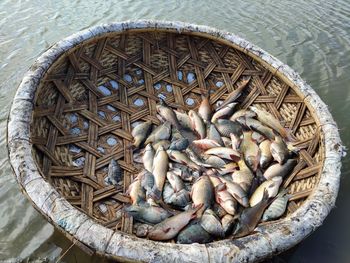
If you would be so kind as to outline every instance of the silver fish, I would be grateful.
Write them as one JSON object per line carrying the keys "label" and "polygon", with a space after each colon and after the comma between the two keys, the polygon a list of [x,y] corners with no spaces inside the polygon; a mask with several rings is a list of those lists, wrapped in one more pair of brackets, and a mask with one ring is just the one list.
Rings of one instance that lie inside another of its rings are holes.
{"label": "silver fish", "polygon": [[152,144],[154,145],[152,145],[155,151],[156,150],[160,147],[158,146],[162,146],[164,150],[167,150],[168,149],[170,145],[170,141],[168,140],[161,140],[159,141]]}
{"label": "silver fish", "polygon": [[295,159],[289,159],[282,165],[278,163],[273,165],[272,165],[264,172],[263,176],[268,180],[276,176],[282,176],[282,178],[283,178],[290,174],[292,170],[293,170],[297,163],[297,160]]}
{"label": "silver fish", "polygon": [[225,164],[225,165],[218,169],[217,168],[217,172],[221,175],[224,175],[230,173],[232,173],[238,169],[238,165],[234,162],[232,162]]}
{"label": "silver fish", "polygon": [[256,143],[252,138],[252,132],[250,131],[247,131],[243,132],[243,139],[240,148],[243,154],[244,160],[250,169],[255,172],[257,169],[259,164],[260,154],[259,146]]}
{"label": "silver fish", "polygon": [[203,207],[201,211],[199,211],[199,215],[204,212],[204,210],[212,205],[214,198],[214,190],[210,180],[208,176],[202,175],[204,176],[199,177],[195,183],[193,185],[191,191],[191,196],[194,206],[198,206],[202,204],[203,204]]}
{"label": "silver fish", "polygon": [[229,214],[226,214],[226,215],[222,217],[221,222],[224,233],[225,236],[230,234],[232,232],[233,228],[235,225],[235,221],[236,221],[235,217]]}
{"label": "silver fish", "polygon": [[223,177],[220,178],[220,179],[225,185],[227,190],[243,207],[247,207],[249,206],[248,195],[238,184],[231,182],[233,181],[228,180]]}
{"label": "silver fish", "polygon": [[155,181],[155,186],[157,190],[161,193],[165,182],[166,176],[167,170],[168,172],[169,163],[168,156],[166,152],[161,145],[157,150],[157,151],[154,158],[153,167],[153,173]]}
{"label": "silver fish", "polygon": [[270,148],[271,153],[274,159],[275,160],[280,164],[284,164],[287,159],[288,159],[289,155],[289,151],[286,144],[284,142],[280,136],[276,136],[274,141],[271,143]]}
{"label": "silver fish", "polygon": [[198,113],[204,121],[205,122],[209,122],[212,114],[212,110],[211,106],[209,102],[209,96],[203,96],[202,94],[202,100],[200,105],[198,109]]}
{"label": "silver fish", "polygon": [[210,122],[208,122],[207,125],[207,139],[216,141],[220,146],[224,146],[224,143],[222,139],[220,134],[216,128],[215,125]]}
{"label": "silver fish", "polygon": [[205,164],[205,166],[209,167],[213,167],[219,169],[219,168],[223,168],[226,164],[225,160],[217,156],[213,155],[203,155],[202,158]]}
{"label": "silver fish", "polygon": [[134,141],[133,145],[137,148],[139,148],[141,144],[145,141],[147,137],[150,133],[152,129],[152,123],[151,121],[147,121],[140,124],[139,124],[135,127],[133,129],[131,133],[134,139]]}
{"label": "silver fish", "polygon": [[173,172],[172,171],[168,171],[166,176],[168,180],[175,192],[177,192],[183,189],[184,189],[185,186],[181,178]]}
{"label": "silver fish", "polygon": [[153,131],[147,138],[145,142],[146,145],[150,143],[155,143],[162,140],[167,140],[170,138],[171,134],[171,124],[170,122],[166,122],[159,126],[155,129]]}
{"label": "silver fish", "polygon": [[162,116],[162,118],[168,121],[177,129],[181,129],[181,126],[173,109],[166,104],[164,100],[161,99],[160,102],[161,104],[156,105],[156,109],[158,113]]}
{"label": "silver fish", "polygon": [[239,118],[241,117],[250,118],[254,118],[258,115],[254,112],[249,110],[243,109],[242,109],[238,111],[233,114],[230,118],[231,121],[235,121]]}
{"label": "silver fish", "polygon": [[234,135],[240,136],[242,133],[242,128],[240,124],[239,123],[224,119],[218,119],[215,123],[215,125],[221,136],[227,137],[229,138],[231,133],[236,134]]}
{"label": "silver fish", "polygon": [[240,146],[243,138],[242,134],[241,136],[234,135],[236,134],[231,133],[230,135],[231,141],[231,145],[232,149],[234,149],[236,151],[240,151]]}
{"label": "silver fish", "polygon": [[252,118],[242,117],[241,117],[237,119],[237,123],[238,122],[254,131],[258,132],[271,140],[273,140],[275,136],[275,134],[273,130],[265,125],[259,121]]}
{"label": "silver fish", "polygon": [[182,127],[188,129],[192,129],[191,121],[189,117],[186,113],[179,112],[175,110],[174,111],[179,122]]}
{"label": "silver fish", "polygon": [[235,215],[237,211],[237,202],[227,190],[225,184],[221,184],[215,187],[215,199],[218,204],[223,207],[228,214]]}
{"label": "silver fish", "polygon": [[286,210],[289,198],[291,197],[288,195],[286,190],[284,190],[279,193],[276,198],[265,211],[262,217],[262,222],[276,219],[282,216]]}
{"label": "silver fish", "polygon": [[174,141],[172,141],[169,147],[170,150],[175,150],[182,151],[186,149],[189,145],[189,142],[187,138],[180,138],[182,139],[178,139]]}
{"label": "silver fish", "polygon": [[153,162],[155,154],[155,150],[153,148],[151,144],[147,144],[147,145],[144,152],[143,158],[143,162],[144,166],[147,171],[152,172],[153,168]]}
{"label": "silver fish", "polygon": [[268,140],[264,140],[264,141],[260,143],[259,147],[260,151],[260,167],[264,168],[263,169],[267,168],[267,167],[271,162],[273,158],[271,153],[270,148],[271,142]]}
{"label": "silver fish", "polygon": [[219,218],[218,217],[214,212],[214,211],[210,209],[206,209],[201,218],[200,223],[203,228],[209,233],[217,237],[223,237],[224,235],[224,231]]}
{"label": "silver fish", "polygon": [[215,110],[218,110],[224,108],[224,107],[233,102],[238,98],[239,98],[242,93],[242,92],[245,88],[249,82],[250,80],[250,78],[246,78],[248,79],[245,79],[239,84],[238,88],[229,94],[228,95],[224,102]]}
{"label": "silver fish", "polygon": [[206,139],[202,139],[198,140],[193,140],[195,141],[191,142],[199,148],[203,150],[207,150],[215,147],[220,147],[221,145],[214,140]]}
{"label": "silver fish", "polygon": [[212,241],[213,241],[213,237],[206,231],[203,228],[200,224],[200,220],[192,220],[192,222],[187,226],[178,234],[177,239],[177,243],[182,244],[188,244],[197,243],[201,244],[208,243]]}
{"label": "silver fish", "polygon": [[277,194],[280,186],[283,180],[281,176],[277,176],[272,178],[271,179],[264,182],[255,190],[251,197],[249,201],[251,207],[257,204],[262,200],[265,189],[268,193],[268,196],[271,197],[275,197]]}
{"label": "silver fish", "polygon": [[120,184],[123,179],[123,171],[119,164],[115,159],[111,159],[110,163],[109,163],[107,176],[105,179],[105,183],[111,185],[116,185]]}
{"label": "silver fish", "polygon": [[197,133],[200,138],[203,139],[206,137],[206,128],[205,124],[203,120],[198,114],[198,113],[192,110],[190,110],[189,113],[188,112],[191,121],[192,129],[193,130]]}
{"label": "silver fish", "polygon": [[138,174],[138,179],[139,179],[141,183],[141,187],[146,190],[146,196],[150,196],[151,193],[154,186],[154,177],[152,173],[146,170],[145,170]]}
{"label": "silver fish", "polygon": [[124,208],[124,211],[130,215],[135,219],[143,223],[148,223],[155,224],[159,223],[163,221],[171,215],[169,212],[162,208],[157,206],[150,206],[149,204],[145,203],[144,204],[136,206],[135,205],[131,205]]}
{"label": "silver fish", "polygon": [[238,104],[236,103],[229,103],[228,105],[216,111],[213,115],[210,121],[214,123],[217,119],[222,118],[229,115],[232,115],[233,111],[234,113],[235,106]]}
{"label": "silver fish", "polygon": [[247,167],[243,159],[238,162],[238,164],[240,168],[241,169],[232,173],[232,182],[233,182],[237,184],[246,192],[248,192],[249,191],[253,181],[254,176],[250,169]]}
{"label": "silver fish", "polygon": [[205,154],[211,155],[215,155],[221,158],[227,159],[229,160],[238,161],[240,158],[240,153],[236,151],[231,148],[221,147],[215,147],[217,148],[212,148],[206,151]]}
{"label": "silver fish", "polygon": [[170,159],[175,162],[186,165],[192,169],[199,170],[201,170],[201,167],[192,161],[186,154],[179,151],[172,150],[168,150],[167,152]]}

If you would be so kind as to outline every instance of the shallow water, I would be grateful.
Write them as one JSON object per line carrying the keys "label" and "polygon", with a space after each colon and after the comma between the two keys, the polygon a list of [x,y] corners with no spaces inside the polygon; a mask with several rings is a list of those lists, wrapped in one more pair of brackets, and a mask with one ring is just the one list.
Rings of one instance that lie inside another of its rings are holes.
{"label": "shallow water", "polygon": [[[36,58],[53,43],[77,31],[97,24],[132,19],[141,19],[178,20],[211,26],[233,32],[251,41],[272,54],[295,69],[316,91],[328,106],[339,126],[343,143],[349,145],[350,136],[348,114],[350,107],[350,2],[346,0],[334,1],[299,0],[289,1],[284,0],[278,1],[265,0],[249,1],[196,1],[192,0],[180,1],[132,0],[116,1],[50,1],[29,0],[25,1],[1,0],[0,6],[0,187],[0,260],[18,261],[22,259],[46,258],[53,262],[72,244],[53,229],[31,205],[21,193],[14,178],[7,158],[6,139],[6,120],[12,99],[23,75]],[[323,226],[293,250],[273,260],[277,262],[350,262],[349,248],[350,244],[350,213],[347,205],[350,201],[349,157],[343,159],[343,169],[341,185],[336,207],[328,217]],[[62,260],[66,262],[100,262],[99,258],[92,258],[73,246]]]}

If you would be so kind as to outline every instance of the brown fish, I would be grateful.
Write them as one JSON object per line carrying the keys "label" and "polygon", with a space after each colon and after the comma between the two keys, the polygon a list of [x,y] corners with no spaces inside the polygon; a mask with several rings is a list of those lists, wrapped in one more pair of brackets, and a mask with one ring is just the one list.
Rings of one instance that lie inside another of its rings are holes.
{"label": "brown fish", "polygon": [[201,139],[204,139],[206,136],[206,128],[205,124],[203,120],[199,115],[198,113],[192,110],[190,110],[188,114],[190,118],[192,127],[192,130],[196,132]]}
{"label": "brown fish", "polygon": [[255,112],[249,110],[243,109],[242,109],[238,111],[233,114],[230,118],[231,121],[235,121],[239,118],[241,117],[250,118],[255,118],[257,116]]}
{"label": "brown fish", "polygon": [[142,143],[146,140],[147,136],[151,133],[152,129],[152,122],[150,121],[146,121],[134,127],[131,133],[134,139],[134,144],[133,142],[134,147],[139,148]]}
{"label": "brown fish", "polygon": [[250,169],[247,166],[244,161],[245,160],[240,160],[238,163],[240,170],[236,171],[232,173],[232,182],[236,183],[237,184],[246,192],[248,192],[249,191],[253,181],[254,176]]}
{"label": "brown fish", "polygon": [[226,186],[225,184],[221,183],[215,187],[215,199],[218,204],[223,207],[228,214],[235,215],[235,214],[237,210],[237,203],[236,201],[231,194],[227,191]]}
{"label": "brown fish", "polygon": [[220,134],[216,128],[217,127],[213,124],[209,122],[207,124],[207,139],[216,141],[220,146],[224,146],[224,143],[222,139]]}
{"label": "brown fish", "polygon": [[202,100],[200,105],[198,109],[198,113],[204,121],[205,122],[209,122],[212,115],[212,110],[211,105],[209,101],[209,96],[206,96],[202,95]]}
{"label": "brown fish", "polygon": [[251,118],[243,117],[241,117],[237,119],[237,123],[238,122],[252,130],[257,132],[263,135],[271,140],[274,140],[275,136],[273,129],[269,128],[259,121],[255,119]]}
{"label": "brown fish", "polygon": [[271,142],[268,140],[264,140],[264,141],[260,143],[259,147],[260,151],[260,167],[264,169],[270,164],[273,158],[271,153],[270,148]]}
{"label": "brown fish", "polygon": [[222,118],[229,115],[232,115],[233,111],[234,113],[235,106],[238,104],[236,103],[229,103],[228,105],[216,111],[213,115],[210,121],[214,123],[217,119]]}
{"label": "brown fish", "polygon": [[274,159],[275,160],[280,164],[284,164],[287,159],[288,159],[289,155],[289,151],[286,144],[284,142],[280,136],[276,136],[274,141],[271,143],[270,148],[271,153]]}
{"label": "brown fish", "polygon": [[156,189],[161,193],[162,192],[166,177],[169,165],[169,161],[168,156],[166,152],[161,145],[157,150],[157,151],[154,158],[153,167],[153,172],[155,184]]}
{"label": "brown fish", "polygon": [[196,218],[196,212],[202,207],[200,206],[199,206],[194,209],[192,209],[188,210],[166,219],[162,222],[156,225],[149,231],[148,236],[149,239],[159,241],[169,240],[177,236],[177,235],[192,219]]}
{"label": "brown fish", "polygon": [[229,93],[227,97],[224,101],[216,110],[219,110],[223,108],[229,104],[233,102],[238,98],[239,98],[242,92],[249,82],[250,80],[250,78],[246,78],[248,79],[244,79],[239,85],[237,89],[230,93]]}
{"label": "brown fish", "polygon": [[227,137],[229,138],[231,133],[236,134],[234,135],[240,136],[242,133],[242,127],[238,122],[234,122],[226,119],[218,119],[215,123],[215,125],[221,136]]}
{"label": "brown fish", "polygon": [[153,162],[155,154],[155,152],[151,144],[147,144],[147,145],[144,152],[143,159],[142,157],[144,166],[147,171],[152,172],[153,168]]}
{"label": "brown fish", "polygon": [[192,129],[191,121],[190,120],[189,116],[185,113],[174,110],[174,111],[179,122],[182,127],[188,129]]}
{"label": "brown fish", "polygon": [[215,147],[217,148],[212,148],[206,151],[205,154],[218,156],[218,157],[230,160],[237,161],[240,159],[240,153],[236,151],[231,148],[221,147]]}
{"label": "brown fish", "polygon": [[247,192],[242,189],[239,185],[228,180],[223,177],[220,178],[220,179],[225,185],[228,192],[244,207],[248,207],[249,205],[248,196]]}
{"label": "brown fish", "polygon": [[171,134],[171,124],[170,122],[166,122],[159,126],[155,129],[153,131],[147,138],[144,144],[146,145],[150,143],[155,143],[162,140],[167,140],[170,138]]}
{"label": "brown fish", "polygon": [[196,214],[201,215],[204,211],[204,210],[212,205],[214,198],[214,191],[213,186],[208,176],[204,175],[200,177],[199,177],[195,183],[193,185],[191,191],[191,196],[194,206],[197,207],[202,204],[203,205],[202,209]]}
{"label": "brown fish", "polygon": [[246,131],[244,132],[243,133],[243,138],[242,142],[240,146],[240,149],[243,154],[244,160],[248,166],[252,171],[256,171],[259,165],[260,153],[259,147],[256,143],[256,142],[252,140],[252,132],[250,131]]}
{"label": "brown fish", "polygon": [[163,119],[168,121],[177,129],[181,129],[181,126],[173,109],[166,104],[164,100],[161,99],[160,102],[161,104],[156,105],[156,109]]}
{"label": "brown fish", "polygon": [[141,202],[145,200],[145,193],[142,187],[141,186],[141,181],[137,179],[132,183],[130,184],[126,193],[130,196],[133,205],[137,205]]}

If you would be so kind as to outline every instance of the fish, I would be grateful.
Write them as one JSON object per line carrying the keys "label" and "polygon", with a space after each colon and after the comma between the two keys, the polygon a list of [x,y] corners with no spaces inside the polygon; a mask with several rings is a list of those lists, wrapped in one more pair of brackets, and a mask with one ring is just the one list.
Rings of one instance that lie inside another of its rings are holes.
{"label": "fish", "polygon": [[222,158],[230,160],[237,161],[240,159],[240,153],[230,148],[222,147],[214,147],[216,148],[212,148],[206,151],[205,154],[210,155],[214,155],[219,157]]}
{"label": "fish", "polygon": [[232,133],[230,134],[231,144],[232,149],[236,151],[240,151],[240,147],[243,137],[244,136],[238,136]]}
{"label": "fish", "polygon": [[249,234],[255,229],[261,218],[266,208],[273,200],[273,198],[269,198],[268,193],[266,190],[263,195],[263,198],[259,203],[252,207],[245,208],[240,215],[237,227],[233,235],[234,238],[237,238],[245,236]]}
{"label": "fish", "polygon": [[177,243],[182,244],[188,244],[197,243],[201,244],[208,243],[213,241],[214,237],[204,230],[205,229],[201,226],[200,221],[195,219],[191,221],[189,225],[187,225],[184,229],[180,231],[177,237]]}
{"label": "fish", "polygon": [[221,218],[221,224],[223,229],[224,235],[225,236],[229,235],[232,231],[234,226],[235,226],[236,218],[233,216],[229,214],[227,214]]}
{"label": "fish", "polygon": [[136,233],[135,233],[137,237],[146,237],[151,229],[153,228],[153,226],[146,224],[139,224],[136,229]]}
{"label": "fish", "polygon": [[232,115],[229,119],[229,120],[234,121],[235,121],[239,118],[241,117],[250,118],[254,118],[258,115],[254,112],[249,110],[244,109],[240,109],[242,110],[239,110]]}
{"label": "fish", "polygon": [[264,173],[263,175],[266,180],[268,180],[276,176],[280,176],[283,178],[290,174],[292,170],[293,170],[297,163],[297,160],[295,159],[288,159],[283,165],[279,164],[279,163],[271,165]]}
{"label": "fish", "polygon": [[157,112],[158,112],[163,119],[169,121],[172,125],[174,127],[177,129],[181,129],[181,126],[178,119],[177,118],[176,114],[173,109],[166,104],[164,100],[160,99],[160,104],[157,104],[156,107]]}
{"label": "fish", "polygon": [[185,188],[185,186],[181,178],[173,172],[172,171],[168,171],[166,175],[166,176],[168,180],[175,192],[177,192]]}
{"label": "fish", "polygon": [[197,179],[193,185],[191,191],[191,196],[193,204],[196,207],[200,205],[203,205],[202,209],[198,211],[197,215],[199,216],[203,213],[205,209],[211,207],[212,204],[214,199],[214,190],[211,182],[208,176],[204,175],[203,175]]}
{"label": "fish", "polygon": [[243,134],[243,138],[242,142],[240,146],[240,149],[243,154],[243,157],[245,162],[250,169],[255,172],[257,169],[259,164],[260,152],[259,146],[256,143],[252,138],[252,132],[250,131],[244,131]]}
{"label": "fish", "polygon": [[283,139],[279,136],[275,136],[275,140],[271,143],[270,148],[271,153],[275,161],[276,161],[280,164],[284,164],[287,159],[288,159],[289,155],[289,151],[286,144],[284,143]]}
{"label": "fish", "polygon": [[237,203],[236,201],[231,194],[227,191],[226,186],[225,184],[221,183],[215,187],[215,199],[218,204],[223,207],[228,214],[235,215],[237,211]]}
{"label": "fish", "polygon": [[139,148],[146,139],[149,134],[151,133],[152,129],[152,123],[151,121],[148,121],[141,123],[134,127],[131,133],[134,139],[133,145],[135,148]]}
{"label": "fish", "polygon": [[174,141],[172,141],[169,147],[170,150],[175,150],[182,151],[186,149],[189,145],[189,140],[186,138],[180,138],[182,139],[178,139]]}
{"label": "fish", "polygon": [[154,158],[153,164],[153,168],[152,172],[154,176],[155,186],[154,184],[156,191],[157,189],[160,194],[162,192],[166,177],[169,165],[169,160],[167,152],[164,150],[162,146],[160,146],[157,150],[157,151]]}
{"label": "fish", "polygon": [[214,123],[217,119],[230,115],[232,115],[237,104],[238,103],[230,103],[226,106],[216,111],[213,115],[210,121]]}
{"label": "fish", "polygon": [[153,187],[155,182],[154,177],[152,173],[146,170],[144,170],[140,172],[137,177],[141,184],[141,187],[146,191],[146,195],[148,198],[152,192]]}
{"label": "fish", "polygon": [[248,207],[249,205],[248,195],[246,191],[244,191],[238,184],[231,182],[233,181],[228,180],[223,177],[220,177],[221,182],[225,184],[226,188],[226,189],[236,200],[236,201],[244,207]]}
{"label": "fish", "polygon": [[216,127],[213,123],[209,122],[207,124],[207,139],[216,141],[220,146],[224,146],[224,143],[222,139],[220,134],[216,128]]}
{"label": "fish", "polygon": [[201,226],[210,234],[216,237],[224,237],[224,231],[220,220],[213,210],[212,211],[209,207],[208,209],[206,209],[201,218],[200,221]]}
{"label": "fish", "polygon": [[222,184],[222,183],[219,177],[214,174],[210,173],[207,170],[206,174],[208,175],[211,182],[214,188],[219,185]]}
{"label": "fish", "polygon": [[209,122],[212,115],[212,109],[211,105],[209,101],[209,91],[207,96],[203,95],[201,96],[202,100],[199,106],[198,111],[199,116],[202,118],[205,123]]}
{"label": "fish", "polygon": [[280,121],[276,119],[273,115],[266,111],[253,106],[248,107],[257,114],[257,119],[262,123],[267,126],[271,128],[280,134],[284,139],[291,140],[291,136],[289,132],[283,127]]}
{"label": "fish", "polygon": [[188,205],[190,200],[190,194],[186,189],[182,189],[176,193],[169,183],[164,184],[163,197],[165,203],[170,204],[181,207],[184,207]]}
{"label": "fish", "polygon": [[246,192],[248,192],[249,191],[253,181],[254,176],[250,169],[247,167],[244,161],[245,160],[240,160],[238,163],[240,170],[233,172],[231,176],[232,176],[232,182],[237,184]]}
{"label": "fish", "polygon": [[265,140],[266,138],[266,137],[258,132],[254,131],[252,133],[252,139],[258,143],[256,144],[259,144]]}
{"label": "fish", "polygon": [[269,140],[265,140],[259,144],[260,154],[260,159],[259,161],[260,167],[264,169],[268,167],[268,166],[271,162],[273,158],[270,149],[271,141]]}
{"label": "fish", "polygon": [[241,123],[244,126],[263,135],[267,138],[271,140],[274,140],[275,136],[274,130],[270,128],[264,125],[264,124],[257,120],[252,118],[243,117],[239,117],[238,119],[237,117],[237,122]]}
{"label": "fish", "polygon": [[172,168],[171,172],[172,172],[178,176],[181,177],[182,180],[188,182],[192,182],[194,179],[195,178],[199,176],[199,173],[198,175],[192,172],[191,172],[189,168],[185,166],[181,167],[179,163],[179,166],[174,166],[174,164],[172,164]]}
{"label": "fish", "polygon": [[234,122],[226,119],[218,119],[215,123],[215,125],[221,136],[227,137],[229,138],[231,133],[236,134],[234,135],[240,136],[242,133],[242,127],[238,122]]}
{"label": "fish", "polygon": [[167,121],[153,130],[153,132],[149,135],[144,143],[146,145],[150,143],[155,143],[162,140],[167,140],[170,138],[171,134],[171,123]]}
{"label": "fish", "polygon": [[174,111],[179,122],[181,126],[185,129],[192,129],[191,121],[188,115],[185,113],[174,110]]}
{"label": "fish", "polygon": [[195,140],[191,143],[193,144],[197,147],[203,150],[207,150],[213,148],[222,146],[219,143],[214,140],[206,139],[201,139],[199,140]]}
{"label": "fish", "polygon": [[198,113],[193,110],[190,110],[188,114],[190,118],[192,127],[192,130],[195,131],[200,138],[200,139],[204,139],[206,136],[206,126],[203,120]]}
{"label": "fish", "polygon": [[223,143],[224,141],[224,146],[227,148],[233,148],[235,150],[232,145],[232,140],[231,139],[226,137],[222,137]]}
{"label": "fish", "polygon": [[205,164],[205,166],[208,166],[213,167],[219,169],[219,168],[223,168],[226,164],[226,162],[221,158],[217,156],[213,155],[203,155],[202,158]]}
{"label": "fish", "polygon": [[137,163],[143,164],[143,151],[136,151],[138,152],[133,152],[133,161]]}
{"label": "fish", "polygon": [[244,79],[239,85],[237,89],[228,94],[225,100],[224,101],[216,110],[219,110],[225,107],[229,104],[233,102],[238,98],[241,96],[242,92],[247,86],[250,80],[250,76],[249,78]]}
{"label": "fish", "polygon": [[224,175],[227,174],[232,173],[238,169],[238,167],[237,163],[233,162],[229,162],[231,163],[228,163],[223,166],[222,167],[217,169],[217,171],[220,175]]}
{"label": "fish", "polygon": [[200,206],[197,207],[180,213],[174,216],[168,218],[164,220],[164,221],[157,224],[150,230],[148,234],[148,238],[152,240],[161,241],[169,240],[177,236],[180,231],[193,219],[196,218],[196,212],[202,207]]}
{"label": "fish", "polygon": [[167,150],[168,149],[170,145],[170,141],[168,140],[161,140],[159,141],[158,141],[154,143],[153,143],[152,147],[153,145],[154,150],[156,150],[160,147],[158,146],[162,146],[164,150]]}
{"label": "fish", "polygon": [[136,205],[132,205],[125,207],[124,206],[124,211],[138,221],[144,223],[157,224],[163,221],[167,218],[171,216],[172,214],[166,210],[158,206],[152,206],[147,203],[145,203],[137,206]]}
{"label": "fish", "polygon": [[141,181],[137,179],[132,183],[130,184],[126,193],[127,194],[130,196],[131,200],[133,205],[137,205],[141,202],[145,200],[146,196],[144,190],[141,185]]}
{"label": "fish", "polygon": [[286,210],[289,198],[290,198],[290,195],[287,194],[287,190],[284,189],[278,194],[276,198],[269,206],[265,211],[262,217],[262,220],[263,222],[273,220],[278,218],[282,216]]}
{"label": "fish", "polygon": [[212,209],[219,218],[221,218],[225,216],[227,214],[228,214],[220,205],[215,202],[212,207]]}
{"label": "fish", "polygon": [[201,170],[202,168],[191,160],[186,154],[179,151],[173,150],[167,150],[168,155],[171,160],[178,163],[186,165],[190,168],[193,169],[197,170]]}
{"label": "fish", "polygon": [[153,171],[153,162],[155,154],[155,150],[153,148],[151,144],[147,144],[145,148],[144,154],[142,159],[143,159],[144,168],[148,171],[151,172]]}
{"label": "fish", "polygon": [[257,204],[262,200],[265,189],[268,193],[268,196],[271,197],[275,197],[277,194],[280,186],[283,180],[281,176],[276,176],[271,179],[264,182],[260,185],[258,187],[254,192],[251,197],[249,201],[250,206],[252,207]]}
{"label": "fish", "polygon": [[105,183],[109,185],[118,185],[123,179],[123,171],[119,164],[115,159],[111,159],[110,164],[109,162],[107,176],[105,179]]}

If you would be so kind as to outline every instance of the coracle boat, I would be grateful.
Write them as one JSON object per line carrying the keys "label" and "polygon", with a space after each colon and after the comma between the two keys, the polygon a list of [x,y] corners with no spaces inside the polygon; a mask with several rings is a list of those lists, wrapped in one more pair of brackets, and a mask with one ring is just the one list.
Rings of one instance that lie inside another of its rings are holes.
{"label": "coracle boat", "polygon": [[[85,251],[121,261],[162,262],[246,262],[260,261],[289,249],[304,239],[321,224],[334,206],[338,191],[343,150],[336,124],[326,106],[312,88],[305,83],[294,71],[266,52],[236,35],[207,27],[175,22],[136,21],[109,24],[93,27],[75,34],[55,44],[39,57],[22,80],[12,104],[8,122],[8,147],[11,164],[21,189],[40,213],[74,243]],[[236,89],[238,84],[245,78],[251,79],[239,100],[239,108],[245,109],[253,105],[269,112],[276,118],[284,121],[284,126],[289,128],[296,141],[296,145],[302,146],[298,156],[298,163],[283,183],[290,196],[286,213],[278,220],[260,223],[252,234],[235,239],[231,237],[205,244],[177,244],[173,242],[158,242],[134,236],[134,220],[124,212],[123,207],[131,201],[125,193],[138,169],[133,159],[131,130],[136,121],[149,121],[158,125],[156,105],[162,97],[170,107],[182,111],[195,109],[200,101],[200,95],[203,89],[211,89],[210,102],[214,104]],[[118,186],[104,184],[108,165],[113,157],[117,160],[123,170],[123,183]]]}

